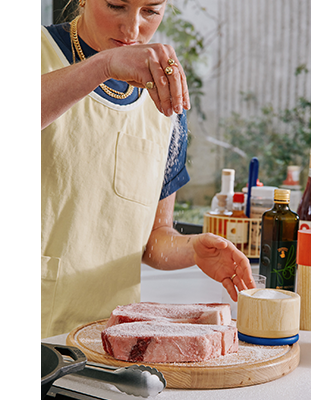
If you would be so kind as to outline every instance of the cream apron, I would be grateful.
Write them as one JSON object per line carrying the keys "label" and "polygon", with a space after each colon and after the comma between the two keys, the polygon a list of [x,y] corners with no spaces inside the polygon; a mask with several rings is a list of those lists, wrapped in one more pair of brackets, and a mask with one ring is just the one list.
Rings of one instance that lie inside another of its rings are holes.
{"label": "cream apron", "polygon": [[[119,106],[109,102],[93,92],[70,109],[42,132],[42,338],[68,332],[80,324],[108,317],[117,305],[140,301],[140,272],[141,258],[152,228],[162,186],[172,127],[171,120],[158,112],[148,94],[144,91],[139,100],[128,106]],[[47,31],[42,27],[42,74],[66,66],[68,62]]]}

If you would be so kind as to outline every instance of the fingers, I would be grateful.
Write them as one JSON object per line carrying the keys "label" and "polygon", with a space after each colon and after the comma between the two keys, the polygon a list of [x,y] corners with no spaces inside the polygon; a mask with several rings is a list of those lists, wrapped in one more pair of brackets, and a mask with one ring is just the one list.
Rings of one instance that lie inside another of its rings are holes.
{"label": "fingers", "polygon": [[[183,109],[190,109],[190,102],[186,77],[182,67],[172,47],[168,45],[157,44],[144,44],[105,50],[101,52],[102,56],[104,77],[106,80],[111,78],[124,81],[134,86],[147,89],[157,108],[167,116],[171,116],[173,112],[182,113]],[[171,68],[169,74],[165,72],[167,67]]]}
{"label": "fingers", "polygon": [[238,286],[239,290],[243,290],[249,288],[255,288],[255,283],[252,274],[251,266],[249,261],[247,257],[241,252],[239,250],[235,249],[232,257],[235,263],[235,270],[237,277],[247,286],[240,289]]}
{"label": "fingers", "polygon": [[169,47],[169,57],[166,61],[164,66],[162,62],[162,67],[166,74],[167,79],[169,83],[170,97],[172,108],[176,113],[182,113],[183,109],[190,109],[190,103],[188,90],[186,77],[182,67],[173,49]]}
{"label": "fingers", "polygon": [[[237,288],[239,292],[247,289],[247,287],[244,282],[240,277],[238,274],[238,270],[236,265],[235,269],[235,273],[229,278],[225,278],[222,282],[223,286],[225,287],[233,301],[237,301],[237,297],[238,297],[236,288]],[[240,268],[239,271],[240,273]]]}
{"label": "fingers", "polygon": [[223,285],[228,292],[233,301],[237,302],[237,292],[234,285],[232,280],[230,279],[232,278],[225,278],[222,282]]}
{"label": "fingers", "polygon": [[167,116],[171,116],[173,112],[171,101],[171,96],[170,91],[169,82],[167,78],[161,65],[157,59],[150,59],[149,63],[149,67],[152,77],[153,81],[155,85],[153,89],[149,90],[149,94],[155,103],[160,112],[163,112]]}
{"label": "fingers", "polygon": [[176,55],[171,46],[158,45],[155,49],[155,55],[149,59],[149,67],[155,86],[153,89],[149,89],[149,93],[159,110],[163,112],[167,116],[171,116],[173,112],[180,114],[185,109],[190,109],[190,102],[186,78],[182,67],[178,60]]}

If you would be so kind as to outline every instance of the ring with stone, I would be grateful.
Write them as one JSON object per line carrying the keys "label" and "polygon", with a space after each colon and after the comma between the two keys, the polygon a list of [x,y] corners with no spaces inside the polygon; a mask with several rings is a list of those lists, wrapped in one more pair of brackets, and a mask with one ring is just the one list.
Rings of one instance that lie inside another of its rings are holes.
{"label": "ring with stone", "polygon": [[148,89],[153,89],[155,85],[154,82],[150,81],[146,83],[145,88]]}

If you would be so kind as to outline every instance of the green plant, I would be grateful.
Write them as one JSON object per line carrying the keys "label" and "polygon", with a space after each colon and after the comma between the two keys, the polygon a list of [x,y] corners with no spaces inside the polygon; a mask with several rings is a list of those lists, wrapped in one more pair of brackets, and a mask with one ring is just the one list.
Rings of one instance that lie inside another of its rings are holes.
{"label": "green plant", "polygon": [[287,165],[298,165],[302,167],[301,180],[301,184],[304,186],[306,182],[309,163],[311,143],[311,102],[301,96],[293,109],[287,109],[276,112],[271,105],[266,106],[261,109],[261,115],[252,117],[247,119],[243,118],[238,114],[234,113],[228,118],[222,121],[221,126],[224,130],[225,138],[234,146],[244,150],[247,156],[246,158],[240,156],[230,150],[225,150],[225,162],[226,168],[232,168],[236,169],[236,182],[235,189],[240,190],[248,182],[248,170],[250,159],[256,156],[259,160],[259,179],[266,185],[279,186],[286,177],[287,169]]}

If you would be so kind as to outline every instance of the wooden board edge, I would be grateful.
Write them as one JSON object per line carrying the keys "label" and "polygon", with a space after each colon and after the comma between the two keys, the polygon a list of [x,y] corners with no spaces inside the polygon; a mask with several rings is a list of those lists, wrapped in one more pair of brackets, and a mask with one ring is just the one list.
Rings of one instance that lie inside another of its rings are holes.
{"label": "wooden board edge", "polygon": [[[211,389],[232,388],[256,385],[278,379],[290,373],[299,365],[300,359],[300,347],[298,342],[288,347],[289,351],[277,358],[265,362],[245,364],[238,364],[227,366],[201,366],[192,368],[191,367],[176,365],[173,370],[172,365],[142,363],[144,365],[156,368],[163,374],[167,382],[167,388],[172,389]],[[125,366],[132,365],[132,363],[113,359],[107,355],[102,355],[95,352],[78,343],[75,339],[77,332],[93,323],[91,323],[78,327],[69,333],[66,340],[67,345],[78,347],[84,352],[87,357],[88,361],[96,362],[120,367]],[[100,320],[95,323],[103,323],[108,320]]]}

